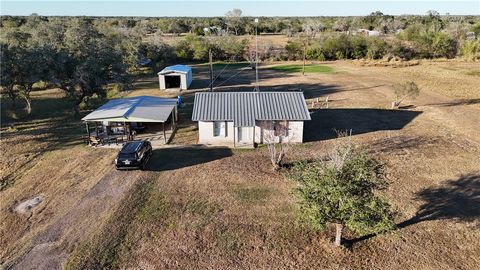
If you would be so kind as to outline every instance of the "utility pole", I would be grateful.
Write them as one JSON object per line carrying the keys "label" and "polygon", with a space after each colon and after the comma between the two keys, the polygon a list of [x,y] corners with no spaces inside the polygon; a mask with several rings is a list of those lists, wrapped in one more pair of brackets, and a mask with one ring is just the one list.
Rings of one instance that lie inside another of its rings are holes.
{"label": "utility pole", "polygon": [[306,42],[304,42],[303,51],[303,61],[302,74],[304,77],[305,73],[305,68],[306,52]]}
{"label": "utility pole", "polygon": [[258,25],[258,18],[255,18],[255,38],[256,48],[255,52],[256,52],[255,60],[255,64],[256,80],[255,91],[259,92],[258,74],[258,39],[257,35],[258,35],[257,31]]}
{"label": "utility pole", "polygon": [[210,71],[209,69],[210,73],[210,91],[213,92],[213,71],[212,56],[212,52],[210,48],[209,51],[209,65]]}

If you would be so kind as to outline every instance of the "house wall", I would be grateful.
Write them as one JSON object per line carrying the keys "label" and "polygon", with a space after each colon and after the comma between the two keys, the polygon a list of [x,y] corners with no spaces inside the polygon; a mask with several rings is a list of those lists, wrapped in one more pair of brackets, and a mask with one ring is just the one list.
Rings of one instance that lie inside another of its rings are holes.
{"label": "house wall", "polygon": [[226,122],[226,127],[225,134],[218,136],[214,136],[214,122],[198,121],[199,133],[199,143],[201,144],[222,145],[229,146],[233,146],[234,142],[234,129],[233,122]]}
{"label": "house wall", "polygon": [[[303,141],[303,133],[304,121],[289,121],[288,125],[289,129],[288,135],[286,139],[288,141],[294,143],[302,143]],[[257,121],[255,129],[255,143],[260,143],[260,144],[264,143],[265,134],[269,132],[270,132],[261,127],[261,121]]]}
{"label": "house wall", "polygon": [[[213,136],[214,132],[214,126],[213,122],[198,121],[199,131],[199,143],[203,144],[212,145],[243,147],[254,147],[254,142],[260,144],[264,143],[265,133],[269,132],[260,127],[260,123],[259,121],[255,127],[234,127],[233,122],[226,122],[226,134],[222,136]],[[293,143],[303,143],[303,131],[304,121],[289,121],[289,132],[286,140]],[[241,136],[243,140],[240,140],[240,131],[242,136]]]}

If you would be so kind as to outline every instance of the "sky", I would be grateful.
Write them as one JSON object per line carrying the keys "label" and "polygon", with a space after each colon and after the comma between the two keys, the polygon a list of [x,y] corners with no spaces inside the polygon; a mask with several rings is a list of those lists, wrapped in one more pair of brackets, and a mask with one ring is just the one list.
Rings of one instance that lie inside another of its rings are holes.
{"label": "sky", "polygon": [[161,0],[141,1],[111,0],[95,1],[91,0],[81,1],[76,0],[48,1],[38,0],[34,1],[22,0],[0,0],[0,15],[29,15],[33,13],[45,15],[76,16],[80,15],[91,16],[141,16],[156,17],[171,16],[206,17],[223,16],[229,9],[240,8],[245,16],[346,16],[367,15],[377,10],[390,15],[414,14],[425,15],[428,10],[437,10],[440,14],[463,15],[480,15],[480,0],[439,0],[435,1],[411,0],[402,1],[394,0],[375,0],[371,1],[349,0],[340,0],[334,1],[328,0],[292,1],[277,0],[251,1],[247,0],[241,1],[220,0],[216,1],[185,1],[179,0],[175,1]]}

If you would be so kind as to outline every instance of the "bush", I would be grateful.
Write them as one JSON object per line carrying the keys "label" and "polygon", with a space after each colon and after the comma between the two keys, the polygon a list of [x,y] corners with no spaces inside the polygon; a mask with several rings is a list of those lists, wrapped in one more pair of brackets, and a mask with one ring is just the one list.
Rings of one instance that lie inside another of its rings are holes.
{"label": "bush", "polygon": [[474,61],[476,60],[480,60],[480,40],[473,40],[469,41],[466,41],[463,45],[461,49],[461,54],[465,59]]}

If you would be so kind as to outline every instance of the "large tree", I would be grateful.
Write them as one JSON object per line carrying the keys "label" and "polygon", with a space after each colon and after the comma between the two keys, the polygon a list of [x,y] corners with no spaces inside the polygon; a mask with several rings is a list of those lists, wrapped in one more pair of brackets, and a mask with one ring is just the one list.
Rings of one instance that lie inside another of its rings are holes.
{"label": "large tree", "polygon": [[84,101],[85,98],[96,94],[100,96],[105,96],[106,87],[108,83],[122,81],[126,75],[126,67],[122,61],[122,52],[115,48],[115,42],[108,39],[96,30],[90,22],[86,20],[76,20],[66,32],[64,42],[64,47],[56,53],[55,66],[55,81],[61,89],[67,92],[74,104],[74,109],[75,117],[79,117],[80,104]]}
{"label": "large tree", "polygon": [[324,229],[329,222],[335,224],[336,230],[335,245],[341,245],[342,234],[345,228],[358,235],[375,234],[391,230],[394,226],[389,204],[383,199],[375,195],[374,190],[385,187],[386,183],[383,177],[381,166],[364,152],[358,151],[351,147],[343,146],[335,149],[326,161],[320,160],[312,162],[301,162],[294,165],[289,176],[299,184],[296,189],[301,201],[302,216],[317,229]]}
{"label": "large tree", "polygon": [[[242,14],[242,10],[238,9],[234,9],[230,11],[229,11],[225,14],[226,18],[226,22],[227,26],[233,28],[236,36],[237,34],[238,36],[241,27],[242,27],[243,24],[241,16]],[[228,27],[227,30],[228,32]]]}

